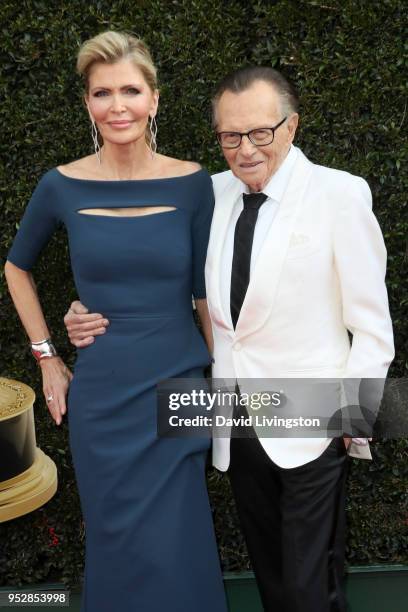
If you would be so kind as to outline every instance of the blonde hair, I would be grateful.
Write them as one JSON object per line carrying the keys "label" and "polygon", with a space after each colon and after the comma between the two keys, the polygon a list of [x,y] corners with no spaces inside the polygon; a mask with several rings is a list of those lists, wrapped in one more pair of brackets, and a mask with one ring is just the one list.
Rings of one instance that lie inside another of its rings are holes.
{"label": "blonde hair", "polygon": [[[154,92],[158,88],[157,77],[157,71],[152,59],[149,49],[143,40],[124,32],[119,32],[110,30],[97,35],[83,43],[78,53],[76,67],[78,72],[84,79],[86,93],[88,93],[89,87],[89,78],[92,67],[98,63],[113,64],[123,59],[129,59],[140,70],[150,89]],[[148,143],[151,136],[149,125],[146,130],[146,139]]]}

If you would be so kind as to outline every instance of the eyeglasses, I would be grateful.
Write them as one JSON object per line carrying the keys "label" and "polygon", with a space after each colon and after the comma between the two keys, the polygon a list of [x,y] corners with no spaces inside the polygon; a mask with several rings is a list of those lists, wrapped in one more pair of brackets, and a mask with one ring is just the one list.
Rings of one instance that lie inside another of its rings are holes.
{"label": "eyeglasses", "polygon": [[222,148],[229,149],[238,148],[241,144],[243,136],[247,136],[251,143],[257,146],[266,146],[273,143],[275,131],[286,121],[287,117],[284,117],[276,126],[268,128],[257,128],[244,133],[229,131],[216,132],[217,139]]}

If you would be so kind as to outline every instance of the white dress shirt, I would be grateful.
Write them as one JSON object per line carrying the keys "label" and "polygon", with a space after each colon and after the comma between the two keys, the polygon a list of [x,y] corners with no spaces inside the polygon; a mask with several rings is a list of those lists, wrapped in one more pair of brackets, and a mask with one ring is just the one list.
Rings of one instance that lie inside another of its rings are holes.
{"label": "white dress shirt", "polygon": [[[282,199],[288,183],[290,175],[297,157],[296,149],[292,144],[288,153],[281,165],[262,191],[268,198],[262,205],[259,210],[258,217],[255,227],[251,256],[250,269],[250,275],[252,275],[256,261],[270,227],[277,212],[280,203]],[[232,325],[230,310],[230,296],[232,261],[233,256],[234,236],[236,223],[240,214],[243,209],[243,193],[250,193],[246,184],[242,183],[242,194],[238,197],[233,206],[233,211],[227,232],[222,254],[223,265],[220,277],[221,287],[221,295],[224,312],[227,314]]]}

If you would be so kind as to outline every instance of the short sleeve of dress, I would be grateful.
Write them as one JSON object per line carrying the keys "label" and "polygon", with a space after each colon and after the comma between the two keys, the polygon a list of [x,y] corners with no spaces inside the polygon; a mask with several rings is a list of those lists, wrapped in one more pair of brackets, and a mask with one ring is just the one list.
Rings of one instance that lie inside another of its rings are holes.
{"label": "short sleeve of dress", "polygon": [[214,195],[211,178],[208,173],[204,173],[204,181],[200,185],[200,192],[197,199],[198,205],[195,211],[192,224],[193,240],[193,295],[195,299],[206,298],[205,278],[204,274],[205,268],[206,255],[208,246],[210,230],[214,206]]}
{"label": "short sleeve of dress", "polygon": [[56,213],[55,189],[53,183],[52,175],[49,171],[40,180],[27,206],[11,248],[7,256],[8,260],[21,269],[28,271],[33,267],[42,249],[49,240],[59,224],[59,220]]}

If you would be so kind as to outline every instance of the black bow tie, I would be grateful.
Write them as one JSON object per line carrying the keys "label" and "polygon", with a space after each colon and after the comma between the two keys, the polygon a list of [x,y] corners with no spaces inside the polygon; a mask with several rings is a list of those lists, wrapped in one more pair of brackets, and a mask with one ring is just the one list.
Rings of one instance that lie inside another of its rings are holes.
{"label": "black bow tie", "polygon": [[263,193],[257,193],[243,194],[243,199],[244,207],[237,221],[235,228],[233,257],[231,275],[230,305],[232,321],[235,329],[249,283],[251,254],[254,232],[260,206],[264,203],[268,196]]}

